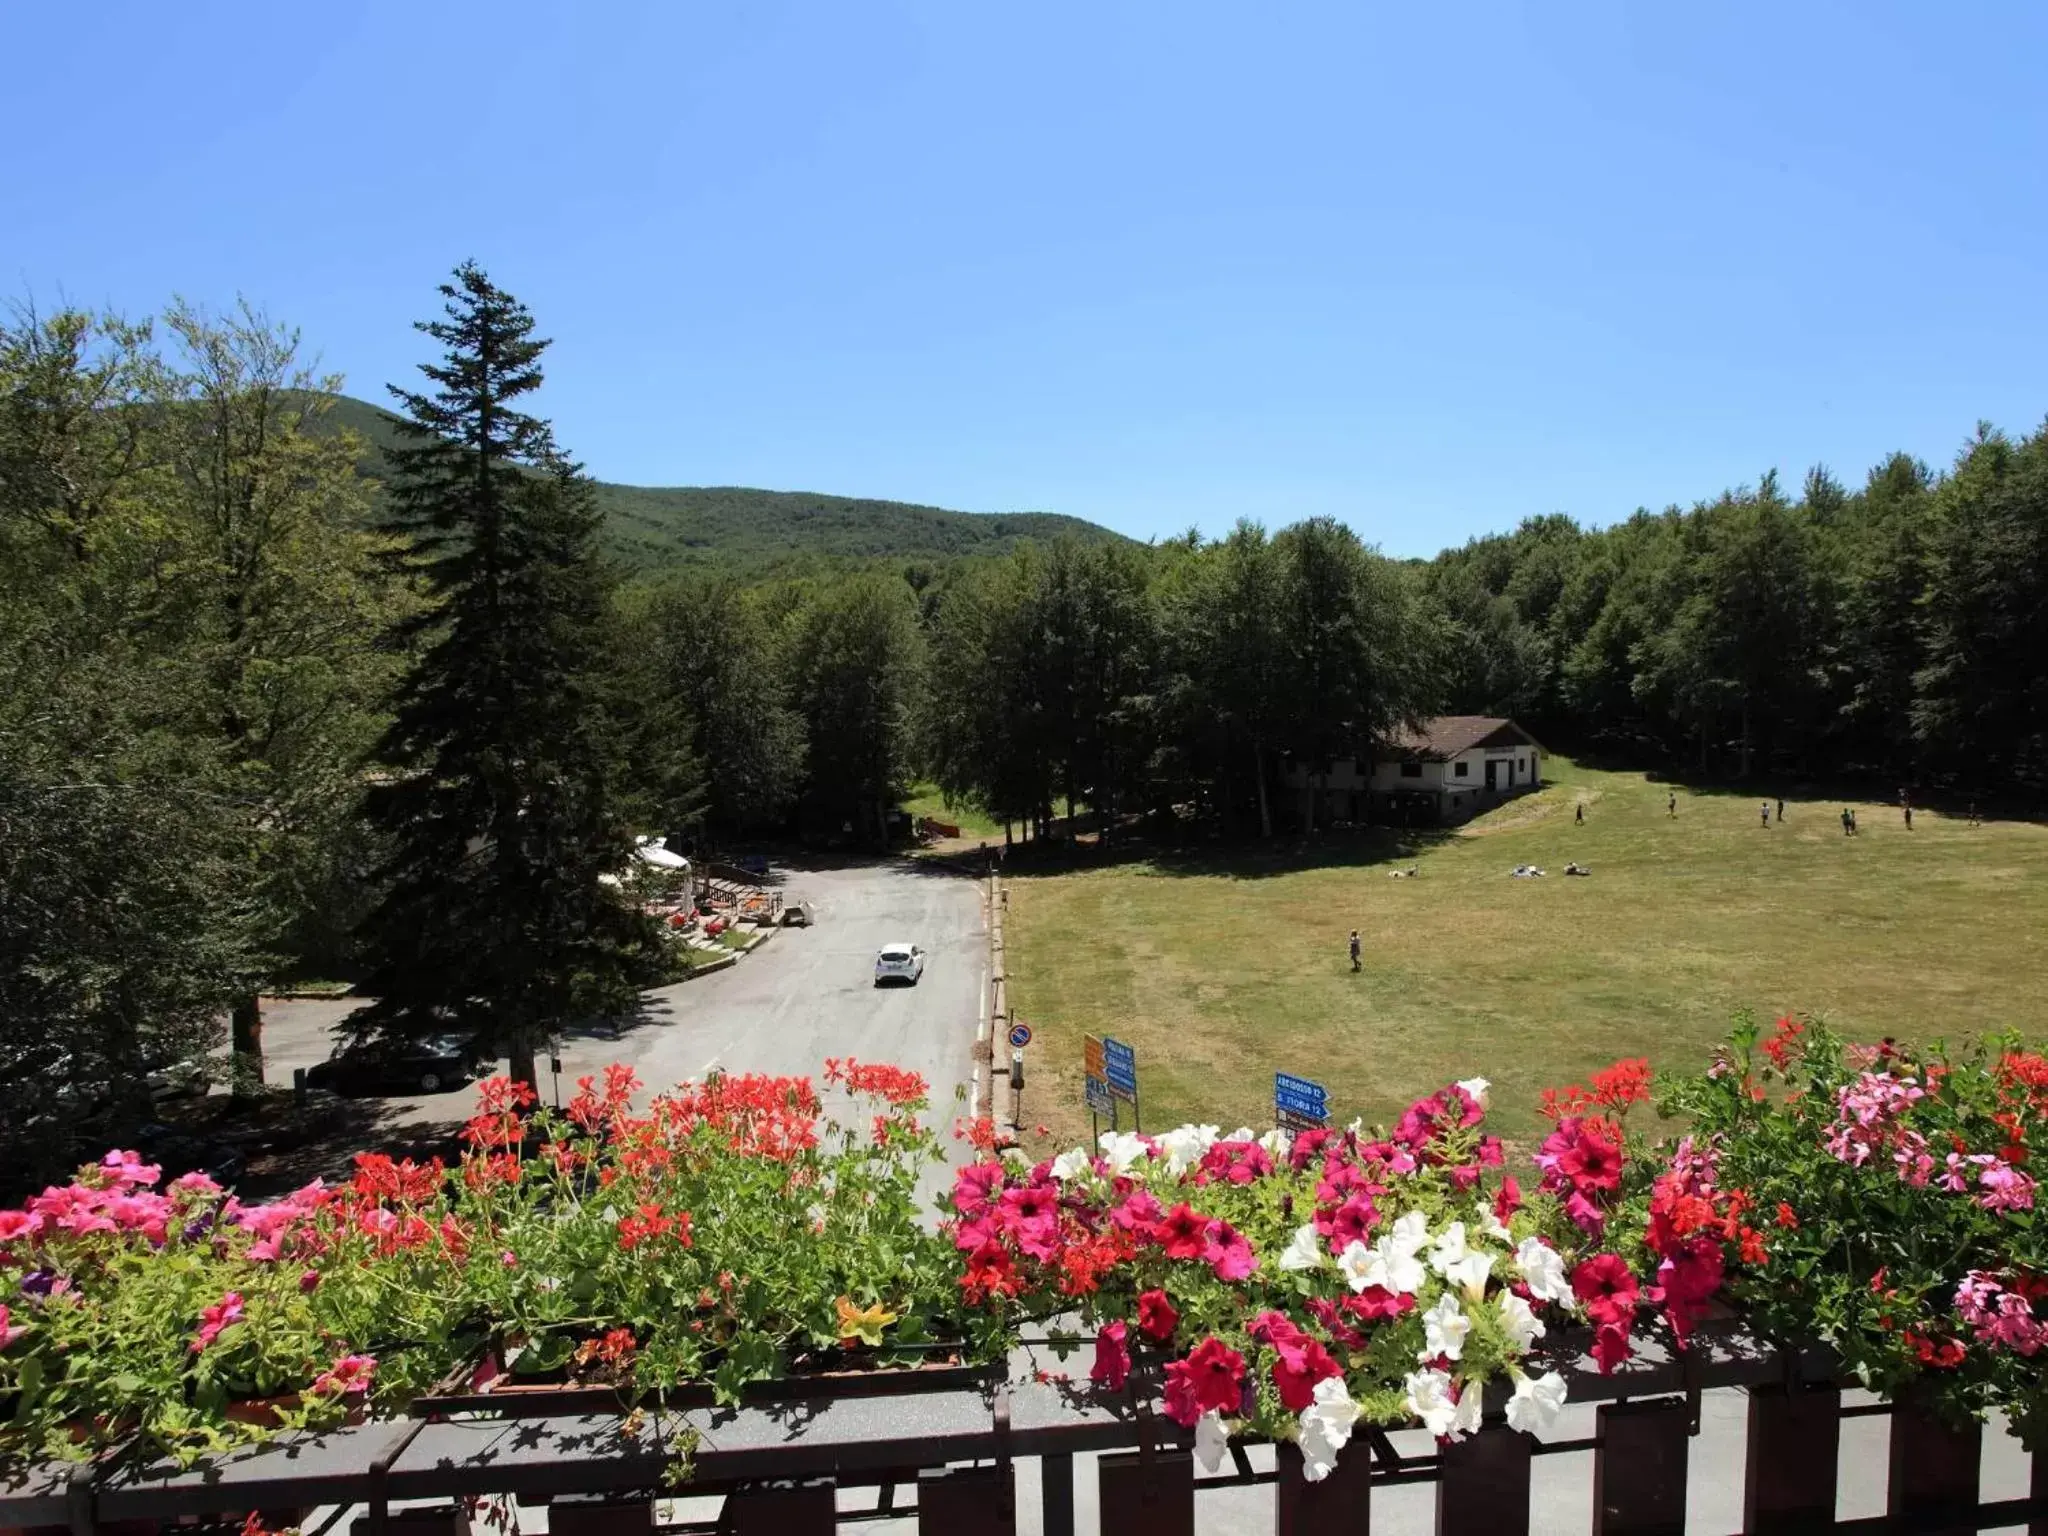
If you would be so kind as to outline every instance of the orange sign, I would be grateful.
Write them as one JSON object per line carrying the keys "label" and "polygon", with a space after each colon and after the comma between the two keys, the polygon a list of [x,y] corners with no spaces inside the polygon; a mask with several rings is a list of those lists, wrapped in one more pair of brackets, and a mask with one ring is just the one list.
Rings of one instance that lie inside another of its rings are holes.
{"label": "orange sign", "polygon": [[1084,1037],[1084,1074],[1089,1077],[1101,1079],[1105,1077],[1104,1057],[1104,1047],[1100,1038],[1090,1035]]}

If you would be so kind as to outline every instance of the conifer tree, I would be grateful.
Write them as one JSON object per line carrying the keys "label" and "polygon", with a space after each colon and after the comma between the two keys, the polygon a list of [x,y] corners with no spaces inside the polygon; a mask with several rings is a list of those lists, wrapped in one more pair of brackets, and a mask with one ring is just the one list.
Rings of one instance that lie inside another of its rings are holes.
{"label": "conifer tree", "polygon": [[607,707],[608,578],[596,552],[600,517],[587,479],[557,448],[548,423],[515,407],[543,380],[531,313],[469,262],[442,289],[446,317],[418,325],[446,348],[442,361],[423,365],[430,391],[391,390],[408,415],[407,442],[391,451],[390,532],[404,536],[432,605],[396,637],[422,649],[379,750],[388,777],[369,794],[367,810],[391,841],[383,898],[366,922],[367,990],[379,1002],[356,1017],[356,1027],[405,1036],[458,1030],[511,1055],[513,1076],[531,1083],[536,1047],[567,1018],[622,1007],[632,996],[634,950],[647,939],[643,923],[600,877],[625,867],[632,843],[616,809],[617,732]]}

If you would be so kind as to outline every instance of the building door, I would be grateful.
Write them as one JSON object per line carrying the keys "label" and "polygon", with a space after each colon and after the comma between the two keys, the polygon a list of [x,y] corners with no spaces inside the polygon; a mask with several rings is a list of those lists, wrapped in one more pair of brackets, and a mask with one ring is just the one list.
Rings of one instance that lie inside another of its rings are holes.
{"label": "building door", "polygon": [[1497,789],[1497,770],[1499,765],[1497,760],[1488,759],[1485,764],[1485,786],[1488,791],[1493,791]]}

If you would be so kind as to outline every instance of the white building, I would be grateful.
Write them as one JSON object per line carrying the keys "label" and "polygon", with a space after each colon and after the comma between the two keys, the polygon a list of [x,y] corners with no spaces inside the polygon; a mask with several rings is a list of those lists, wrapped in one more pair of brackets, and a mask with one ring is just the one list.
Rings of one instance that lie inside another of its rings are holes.
{"label": "white building", "polygon": [[1308,820],[1312,799],[1321,791],[1313,819],[1317,826],[1342,821],[1405,824],[1455,824],[1541,783],[1541,744],[1510,719],[1478,716],[1444,716],[1397,734],[1368,765],[1349,758],[1334,761],[1325,774],[1316,775],[1297,762],[1284,768],[1284,783],[1295,792],[1303,821]]}

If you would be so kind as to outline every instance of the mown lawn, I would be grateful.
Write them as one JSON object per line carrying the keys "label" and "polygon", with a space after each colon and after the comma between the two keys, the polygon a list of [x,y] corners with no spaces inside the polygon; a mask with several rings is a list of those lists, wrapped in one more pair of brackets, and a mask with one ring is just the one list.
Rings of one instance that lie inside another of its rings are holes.
{"label": "mown lawn", "polygon": [[942,822],[959,826],[962,837],[995,842],[1002,841],[1003,831],[1001,823],[992,819],[977,806],[961,804],[948,807],[936,785],[926,783],[913,786],[910,796],[902,802],[902,809],[915,819],[927,816]]}
{"label": "mown lawn", "polygon": [[[1024,1117],[1068,1136],[1088,1130],[1079,1081],[1083,1033],[1112,1034],[1136,1048],[1147,1128],[1192,1119],[1270,1125],[1272,1074],[1279,1069],[1325,1082],[1342,1117],[1391,1118],[1412,1096],[1475,1073],[1492,1079],[1499,1129],[1526,1138],[1541,1087],[1569,1081],[1619,1056],[1647,1055],[1658,1067],[1701,1064],[1737,1009],[1814,1012],[1855,1036],[1959,1037],[1998,1025],[2048,1036],[2048,829],[2029,823],[1968,824],[1921,811],[1908,833],[1896,807],[1861,804],[1859,837],[1842,835],[1839,802],[1787,802],[1785,823],[1762,828],[1754,795],[1678,793],[1678,816],[1666,815],[1666,785],[1550,759],[1554,782],[1458,831],[1404,849],[1383,835],[1268,856],[1146,863],[1039,876],[1012,869],[1007,937],[1013,1008],[1036,1030]],[[1350,973],[1345,938],[1357,926],[1364,942],[1364,973]],[[1511,879],[1508,870],[1525,861],[1546,867],[1546,879]],[[1563,878],[1568,860],[1592,866],[1591,879]],[[1415,863],[1420,879],[1388,878]]]}

